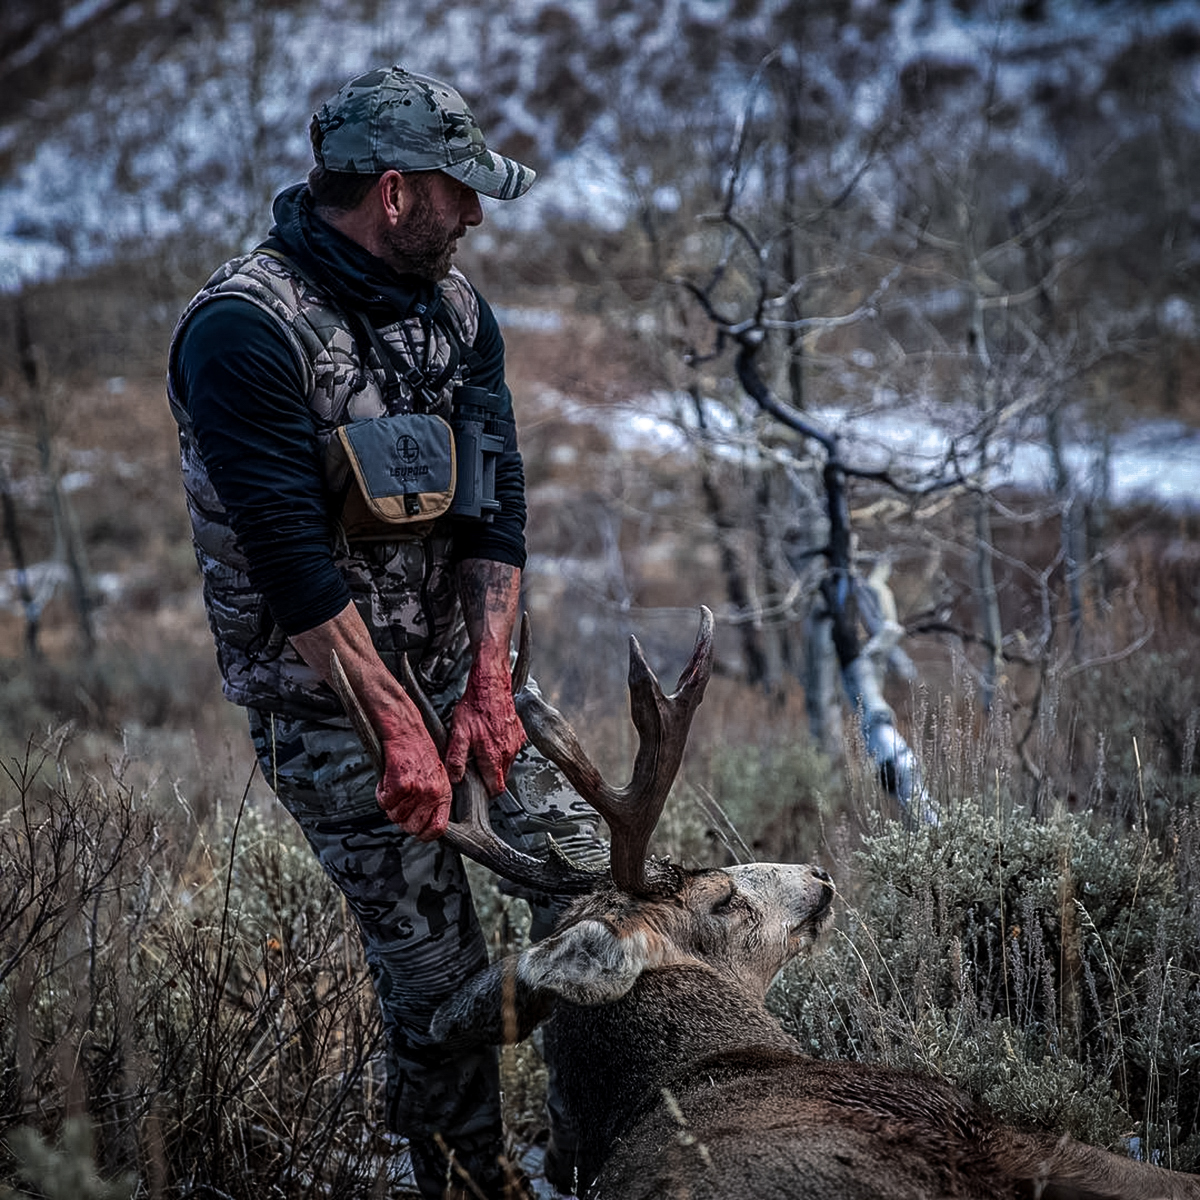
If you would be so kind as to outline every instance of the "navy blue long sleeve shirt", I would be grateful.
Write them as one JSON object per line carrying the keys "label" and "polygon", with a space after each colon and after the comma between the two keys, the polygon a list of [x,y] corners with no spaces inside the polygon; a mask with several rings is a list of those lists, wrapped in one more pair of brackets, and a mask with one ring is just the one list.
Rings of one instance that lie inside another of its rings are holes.
{"label": "navy blue long sleeve shirt", "polygon": [[[277,321],[251,301],[228,296],[198,308],[183,332],[175,362],[175,388],[188,409],[201,455],[249,566],[251,582],[263,595],[277,624],[287,635],[304,632],[339,614],[351,597],[333,558],[333,532],[315,423],[306,402],[302,372],[291,344]],[[454,557],[488,559],[523,567],[525,510],[523,469],[514,434],[497,467],[496,492],[502,507],[490,523],[461,522],[455,532]],[[504,344],[494,314],[481,296],[479,330],[473,346],[472,384],[503,395],[512,404],[504,378]]]}

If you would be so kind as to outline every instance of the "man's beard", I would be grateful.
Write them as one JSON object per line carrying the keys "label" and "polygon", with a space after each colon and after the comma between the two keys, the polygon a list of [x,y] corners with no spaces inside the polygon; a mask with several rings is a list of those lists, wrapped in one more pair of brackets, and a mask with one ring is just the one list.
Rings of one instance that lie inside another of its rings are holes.
{"label": "man's beard", "polygon": [[383,237],[386,260],[393,269],[402,274],[412,274],[436,283],[447,276],[449,272],[457,238],[464,230],[446,231],[438,221],[429,198],[426,182],[410,175],[408,179],[413,204],[398,228],[386,230]]}

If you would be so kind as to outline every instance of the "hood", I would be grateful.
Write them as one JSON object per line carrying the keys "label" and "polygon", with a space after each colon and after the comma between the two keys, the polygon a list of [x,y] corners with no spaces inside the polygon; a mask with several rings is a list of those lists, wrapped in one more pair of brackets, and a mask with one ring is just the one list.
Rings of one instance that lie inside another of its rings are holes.
{"label": "hood", "polygon": [[320,218],[314,211],[307,187],[302,183],[291,186],[276,197],[273,207],[274,224],[263,247],[281,252],[291,259],[304,275],[349,308],[364,313],[376,327],[409,317],[430,318],[442,298],[439,286],[417,276],[400,274],[379,258]]}

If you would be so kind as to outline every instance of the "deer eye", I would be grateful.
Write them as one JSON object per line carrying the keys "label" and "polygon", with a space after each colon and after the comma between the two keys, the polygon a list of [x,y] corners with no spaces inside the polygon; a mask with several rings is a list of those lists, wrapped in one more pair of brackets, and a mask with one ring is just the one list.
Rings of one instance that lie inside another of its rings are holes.
{"label": "deer eye", "polygon": [[728,912],[734,907],[737,896],[737,890],[731,883],[727,891],[715,901],[710,910],[711,914],[716,915]]}

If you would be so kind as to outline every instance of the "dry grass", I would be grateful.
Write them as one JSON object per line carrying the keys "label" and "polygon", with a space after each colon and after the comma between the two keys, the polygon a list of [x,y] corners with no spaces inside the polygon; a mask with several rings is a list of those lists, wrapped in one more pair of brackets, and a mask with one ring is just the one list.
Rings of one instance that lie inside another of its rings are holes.
{"label": "dry grass", "polygon": [[5,1126],[53,1130],[67,1117],[87,1114],[94,1132],[96,1159],[105,1175],[133,1172],[152,1193],[252,1194],[253,1181],[287,1180],[290,1196],[369,1194],[386,1160],[368,1113],[380,1081],[378,1020],[358,945],[346,912],[288,825],[249,799],[219,806],[201,823],[181,791],[168,803],[130,787],[120,766],[105,779],[72,771],[69,744],[35,745],[5,764],[5,813],[0,825],[0,853],[5,863],[0,960]]}
{"label": "dry grass", "polygon": [[[61,466],[92,476],[68,497],[94,572],[110,572],[115,588],[96,610],[97,647],[85,656],[69,595],[60,589],[41,613],[38,661],[24,653],[25,618],[8,609],[0,621],[0,1136],[28,1127],[45,1140],[7,1140],[0,1175],[16,1182],[14,1153],[36,1160],[45,1195],[51,1167],[92,1155],[104,1179],[136,1178],[139,1195],[342,1197],[382,1195],[377,1020],[356,941],[334,894],[256,780],[241,715],[221,699],[177,482],[173,428],[160,389],[161,361],[115,384],[51,370],[45,394]],[[906,829],[862,769],[837,769],[808,743],[802,691],[793,680],[768,693],[740,682],[734,629],[720,629],[717,674],[698,716],[685,777],[661,825],[657,846],[692,864],[740,855],[824,862],[847,899],[838,935],[825,953],[784,982],[778,1011],[815,1052],[917,1064],[961,1080],[1005,1113],[1113,1143],[1130,1134],[1180,1167],[1200,1163],[1200,1099],[1195,1088],[1200,1002],[1195,940],[1199,863],[1196,528],[1129,513],[1114,531],[1106,597],[1088,612],[1084,657],[1057,671],[1012,664],[1001,712],[977,713],[968,657],[941,639],[913,642],[922,686],[894,685],[892,696],[949,818],[939,830]],[[607,770],[619,778],[632,754],[624,697],[625,635],[634,629],[666,682],[687,657],[699,602],[721,611],[725,596],[694,485],[668,458],[613,454],[608,407],[651,384],[653,369],[592,316],[566,314],[564,329],[509,338],[530,472],[533,564],[527,579],[538,678]],[[3,402],[8,469],[24,502],[21,530],[31,562],[55,548],[24,394],[9,372]],[[535,1132],[543,1083],[537,1055],[527,1047],[504,1060],[510,1123],[523,1137]],[[498,948],[521,936],[520,911],[484,887],[479,905]],[[927,603],[927,560],[914,552],[893,576],[905,612]],[[1040,565],[1055,554],[1053,529],[1015,525],[1001,534]],[[587,427],[565,424],[538,388],[567,390],[600,413]],[[1014,573],[1006,600],[1013,621],[1036,599]],[[69,1185],[74,1197],[123,1194],[95,1182]]]}

